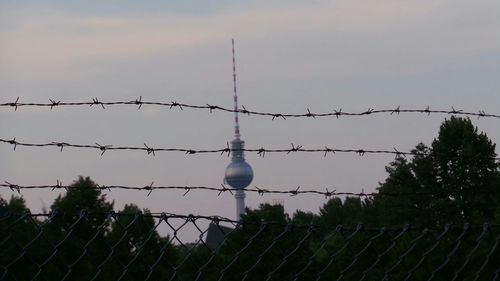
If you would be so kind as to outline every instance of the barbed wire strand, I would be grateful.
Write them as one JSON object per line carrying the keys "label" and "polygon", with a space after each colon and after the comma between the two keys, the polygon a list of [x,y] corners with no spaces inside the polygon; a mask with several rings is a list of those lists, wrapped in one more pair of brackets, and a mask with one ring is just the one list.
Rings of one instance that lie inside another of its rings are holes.
{"label": "barbed wire strand", "polygon": [[[385,196],[384,197],[432,196],[439,195],[449,195],[449,192],[444,191],[420,192],[386,192],[382,191],[374,192],[353,192],[337,191],[333,188],[317,188],[308,190],[297,188],[264,188],[256,186],[245,188],[245,192],[256,193],[261,196],[272,194],[288,195],[292,197],[300,195],[320,195],[329,198],[340,196],[361,197],[368,198]],[[175,190],[184,191],[183,196],[187,196],[191,190],[199,190],[215,192],[219,196],[224,193],[229,193],[233,196],[233,191],[238,191],[238,188],[229,188],[222,184],[220,188],[207,186],[154,186],[152,181],[151,185],[141,186],[102,185],[96,185],[95,189],[103,191],[122,190],[147,191],[149,196],[153,190]],[[0,188],[6,188],[21,195],[24,190],[39,189],[45,189],[56,190],[63,189],[66,191],[79,188],[71,185],[63,185],[58,179],[54,185],[22,185],[16,184],[6,181],[0,184]],[[477,191],[476,194],[492,194],[488,191]],[[323,189],[326,191],[321,191]]]}
{"label": "barbed wire strand", "polygon": [[0,107],[12,107],[16,112],[19,107],[46,107],[51,109],[59,107],[78,106],[99,106],[103,109],[106,109],[106,106],[117,106],[122,105],[137,106],[138,111],[143,105],[169,107],[169,109],[178,108],[182,110],[185,108],[203,110],[207,110],[211,113],[218,111],[233,113],[237,112],[241,114],[271,117],[272,119],[301,118],[334,117],[339,118],[345,116],[365,116],[379,114],[383,114],[398,115],[402,113],[439,114],[448,114],[468,116],[480,118],[483,117],[496,118],[500,119],[500,115],[487,113],[483,109],[476,112],[470,111],[466,111],[452,107],[447,110],[440,109],[436,110],[431,110],[429,105],[423,109],[403,109],[399,106],[388,109],[380,109],[368,108],[367,110],[358,112],[351,112],[343,111],[342,108],[336,109],[329,112],[319,113],[311,112],[308,106],[305,112],[297,114],[273,112],[266,112],[249,110],[244,106],[240,109],[236,109],[215,105],[208,104],[204,105],[200,105],[181,103],[175,101],[167,102],[161,102],[143,101],[141,95],[138,99],[130,101],[111,101],[105,102],[101,101],[97,98],[92,98],[92,101],[84,102],[65,102],[49,99],[49,102],[41,102],[37,103],[31,102],[19,102],[19,97],[13,102],[8,102],[0,103]]}
{"label": "barbed wire strand", "polygon": [[[66,142],[34,143],[21,142],[16,140],[16,138],[10,139],[6,139],[0,138],[0,142],[13,145],[15,151],[17,146],[34,147],[58,147],[62,153],[64,147],[99,150],[102,156],[105,152],[110,150],[123,151],[144,151],[148,154],[156,155],[155,152],[181,152],[188,155],[197,154],[203,154],[218,153],[222,155],[226,154],[230,157],[231,152],[236,151],[251,152],[255,153],[259,156],[264,157],[266,153],[285,153],[287,154],[299,152],[306,153],[322,153],[326,157],[329,153],[333,154],[338,153],[348,153],[363,156],[367,154],[385,154],[392,155],[396,157],[417,156],[427,156],[432,154],[420,151],[400,151],[394,147],[393,150],[352,149],[345,149],[331,148],[327,146],[323,148],[312,148],[308,149],[298,145],[291,144],[291,148],[266,149],[262,147],[260,148],[231,149],[228,142],[226,148],[212,149],[199,149],[177,148],[153,148],[144,144],[144,147],[128,146],[102,145],[98,143],[92,144],[74,144]],[[500,157],[485,158],[499,161]]]}

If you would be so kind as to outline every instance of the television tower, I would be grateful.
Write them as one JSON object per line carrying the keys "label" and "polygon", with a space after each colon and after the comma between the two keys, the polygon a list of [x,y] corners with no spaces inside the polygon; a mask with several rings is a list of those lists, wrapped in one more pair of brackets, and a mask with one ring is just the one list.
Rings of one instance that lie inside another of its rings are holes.
{"label": "television tower", "polygon": [[232,39],[233,69],[234,110],[235,112],[235,129],[234,138],[231,142],[231,150],[232,154],[231,163],[226,167],[224,181],[233,188],[238,189],[235,193],[236,205],[236,219],[240,219],[245,210],[245,201],[244,203],[245,195],[244,188],[248,187],[253,178],[253,171],[250,165],[245,161],[243,149],[244,147],[244,141],[240,139],[240,134],[238,114],[237,89],[236,84],[235,52],[234,49],[234,39]]}

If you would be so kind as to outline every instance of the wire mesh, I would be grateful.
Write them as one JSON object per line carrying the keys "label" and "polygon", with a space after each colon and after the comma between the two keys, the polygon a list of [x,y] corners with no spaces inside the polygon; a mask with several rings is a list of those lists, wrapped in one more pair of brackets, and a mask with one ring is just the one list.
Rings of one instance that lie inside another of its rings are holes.
{"label": "wire mesh", "polygon": [[[425,228],[406,225],[399,227],[366,226],[362,224],[345,225],[303,224],[288,221],[256,220],[246,217],[239,221],[218,217],[168,214],[134,213],[93,213],[83,209],[78,213],[70,214],[55,210],[46,214],[32,214],[27,210],[23,212],[0,211],[0,279],[5,280],[450,280],[494,280],[498,277],[500,254],[498,247],[500,236],[500,225],[446,225],[440,228]],[[190,242],[181,232],[188,227],[198,238]],[[169,230],[164,233],[158,229],[162,227]]]}

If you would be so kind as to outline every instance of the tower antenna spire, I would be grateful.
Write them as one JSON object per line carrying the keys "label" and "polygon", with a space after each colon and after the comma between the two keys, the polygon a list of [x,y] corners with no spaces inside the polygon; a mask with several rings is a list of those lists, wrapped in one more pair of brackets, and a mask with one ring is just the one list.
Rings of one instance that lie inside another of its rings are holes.
{"label": "tower antenna spire", "polygon": [[235,60],[235,56],[234,39],[232,39],[232,52],[233,72],[233,83],[234,97],[234,101],[235,121],[235,138],[239,139],[240,137],[239,123],[238,112],[239,111],[238,106],[237,92],[236,73]]}
{"label": "tower antenna spire", "polygon": [[244,189],[249,186],[253,179],[253,172],[252,168],[245,160],[243,150],[244,152],[244,142],[240,137],[239,121],[238,116],[239,109],[238,109],[236,77],[235,56],[234,39],[232,39],[233,76],[234,96],[235,127],[235,134],[234,138],[231,142],[231,163],[226,168],[224,181],[232,187],[237,189],[235,193],[236,205],[236,216],[238,220],[245,211],[245,194]]}

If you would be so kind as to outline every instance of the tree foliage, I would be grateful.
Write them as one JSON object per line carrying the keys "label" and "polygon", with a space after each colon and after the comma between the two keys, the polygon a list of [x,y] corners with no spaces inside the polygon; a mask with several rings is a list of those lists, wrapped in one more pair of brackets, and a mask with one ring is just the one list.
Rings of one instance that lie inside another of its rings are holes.
{"label": "tree foliage", "polygon": [[177,250],[168,237],[160,237],[156,229],[157,224],[151,216],[143,216],[148,210],[141,211],[136,205],[126,205],[123,211],[132,216],[113,216],[113,202],[108,202],[105,197],[90,178],[79,177],[68,189],[66,193],[57,197],[51,207],[51,216],[44,221],[37,220],[28,214],[23,198],[13,196],[10,201],[0,200],[0,212],[2,216],[0,223],[2,237],[6,237],[2,244],[7,246],[0,254],[0,265],[8,267],[9,271],[0,273],[7,280],[62,280],[114,280],[120,277],[124,280],[143,280],[147,277],[157,280],[162,276],[169,275],[172,270],[170,265],[175,264],[177,257]]}
{"label": "tree foliage", "polygon": [[413,151],[418,155],[411,159],[398,158],[386,168],[389,175],[378,189],[380,193],[407,193],[407,196],[387,196],[379,195],[374,198],[374,203],[380,215],[378,220],[387,224],[402,223],[441,225],[445,223],[476,222],[494,221],[500,201],[500,178],[499,165],[495,160],[495,144],[483,133],[479,133],[477,129],[468,118],[452,117],[441,125],[438,136],[429,148],[420,142]]}

